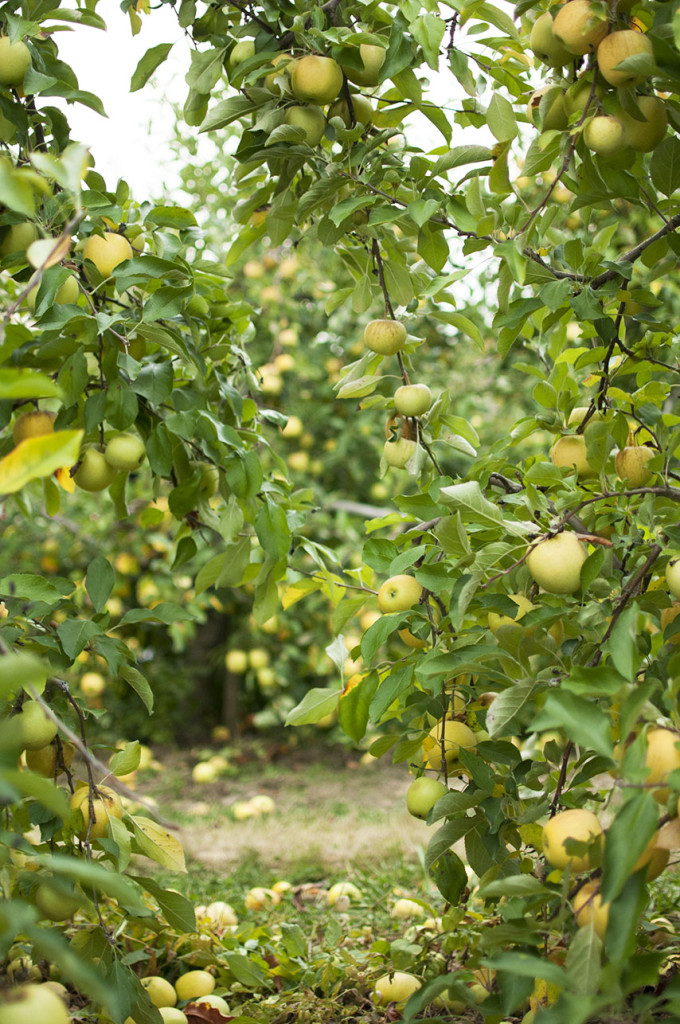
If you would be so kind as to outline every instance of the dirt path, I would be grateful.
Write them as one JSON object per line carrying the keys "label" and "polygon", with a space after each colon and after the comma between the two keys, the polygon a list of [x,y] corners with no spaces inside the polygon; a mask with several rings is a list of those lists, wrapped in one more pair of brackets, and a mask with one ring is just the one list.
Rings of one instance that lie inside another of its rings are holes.
{"label": "dirt path", "polygon": [[[149,787],[167,816],[182,823],[181,839],[189,857],[213,870],[228,868],[253,855],[270,868],[283,869],[305,860],[331,870],[350,863],[375,864],[398,855],[415,859],[418,848],[426,847],[433,830],[406,812],[405,795],[410,779],[406,766],[377,762],[367,765],[345,760],[321,750],[318,760],[308,763],[291,761],[267,766],[257,776],[250,766],[240,777],[225,777],[206,787],[192,783],[188,766],[177,766]],[[231,808],[235,802],[249,799],[260,792],[273,798],[277,807],[273,814],[241,821],[233,820]]]}

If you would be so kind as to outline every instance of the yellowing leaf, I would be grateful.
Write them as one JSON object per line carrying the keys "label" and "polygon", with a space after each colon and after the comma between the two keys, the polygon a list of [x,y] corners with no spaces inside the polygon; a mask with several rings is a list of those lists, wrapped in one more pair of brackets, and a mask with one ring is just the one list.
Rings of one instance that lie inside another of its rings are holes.
{"label": "yellowing leaf", "polygon": [[24,440],[4,458],[0,462],[0,495],[15,493],[32,480],[44,477],[63,467],[70,467],[77,462],[83,435],[83,430],[61,431]]}
{"label": "yellowing leaf", "polygon": [[57,482],[62,489],[71,494],[75,492],[75,483],[70,473],[70,467],[62,467],[56,471],[55,476]]}
{"label": "yellowing leaf", "polygon": [[68,253],[71,243],[71,236],[66,236],[61,238],[39,239],[31,243],[26,251],[28,262],[36,269],[42,267],[47,268],[55,265],[62,261]]}
{"label": "yellowing leaf", "polygon": [[186,871],[184,852],[180,842],[163,827],[153,820],[143,817],[131,817],[130,821],[133,827],[136,840],[141,852],[161,865],[173,871]]}
{"label": "yellowing leaf", "polygon": [[297,581],[289,585],[283,593],[282,598],[282,606],[285,611],[287,609],[315,590],[319,589],[319,580],[311,579]]}

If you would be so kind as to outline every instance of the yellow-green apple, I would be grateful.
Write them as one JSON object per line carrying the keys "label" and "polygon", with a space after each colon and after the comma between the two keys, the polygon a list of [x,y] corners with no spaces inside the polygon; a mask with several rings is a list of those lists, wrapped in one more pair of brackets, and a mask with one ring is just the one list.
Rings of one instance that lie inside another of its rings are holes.
{"label": "yellow-green apple", "polygon": [[104,457],[108,464],[116,470],[131,472],[139,468],[145,458],[146,452],[144,443],[137,435],[129,433],[120,433],[115,435],[107,442],[104,453]]}
{"label": "yellow-green apple", "polygon": [[25,984],[15,988],[11,988],[3,993],[0,1017],[2,1024],[39,1024],[70,1024],[70,1015],[62,999],[44,984]]}
{"label": "yellow-green apple", "polygon": [[57,734],[58,726],[54,719],[50,718],[39,702],[31,700],[23,702],[21,710],[14,718],[13,722],[17,728],[22,750],[38,750],[50,744]]}
{"label": "yellow-green apple", "polygon": [[38,411],[22,413],[14,423],[13,430],[13,439],[16,446],[26,439],[53,433],[54,427],[55,414],[50,412]]}
{"label": "yellow-green apple", "polygon": [[402,416],[413,417],[419,417],[425,414],[431,407],[433,398],[430,388],[424,383],[404,385],[398,388],[394,395],[395,408]]}
{"label": "yellow-green apple", "polygon": [[356,94],[351,94],[352,108],[351,114],[348,101],[343,98],[339,99],[330,106],[328,113],[328,118],[339,117],[349,129],[354,124],[358,124],[368,125],[372,123],[374,111],[370,102],[363,96]]}
{"label": "yellow-green apple", "polygon": [[647,463],[656,456],[657,452],[652,448],[645,446],[627,446],[620,450],[615,457],[615,466],[618,477],[627,485],[634,488],[643,487],[647,485],[655,475],[653,471],[647,468]]}
{"label": "yellow-green apple", "polygon": [[556,536],[539,542],[531,548],[526,559],[527,568],[535,581],[548,593],[565,594],[573,593],[580,588],[580,576],[581,568],[587,557],[583,547],[574,533],[562,532]]}
{"label": "yellow-green apple", "polygon": [[404,1005],[412,994],[422,987],[421,981],[412,974],[399,971],[395,971],[389,974],[385,974],[376,980],[374,986],[374,1001],[380,1006],[385,1006],[393,1002],[399,1007]]}
{"label": "yellow-green apple", "polygon": [[567,128],[568,122],[564,98],[564,91],[558,86],[547,86],[539,89],[533,93],[527,106],[527,116],[530,122],[544,130],[563,130]]}
{"label": "yellow-green apple", "polygon": [[[648,770],[645,782],[648,786],[666,783],[669,774],[680,768],[680,734],[672,730],[664,728],[651,729],[646,735],[647,747],[645,758],[645,764]],[[653,797],[660,803],[665,803],[668,799],[670,790],[666,787],[653,790]]]}
{"label": "yellow-green apple", "polygon": [[264,887],[252,887],[246,894],[244,901],[245,909],[254,910],[261,910],[278,904],[281,900],[281,896],[272,890]]}
{"label": "yellow-green apple", "polygon": [[5,86],[20,87],[23,83],[25,75],[31,63],[31,55],[28,46],[22,41],[11,42],[8,36],[2,35],[0,39],[0,84]]}
{"label": "yellow-green apple", "polygon": [[488,623],[489,627],[494,634],[502,627],[515,625],[528,612],[532,610],[536,607],[525,595],[519,594],[509,594],[508,597],[518,606],[518,610],[514,618],[503,614],[492,611],[488,613]]}
{"label": "yellow-green apple", "polygon": [[394,441],[389,440],[385,442],[383,450],[386,463],[391,467],[402,469],[406,467],[416,452],[417,448],[417,443],[410,439],[402,437]]}
{"label": "yellow-green apple", "polygon": [[[454,721],[444,721],[444,734],[443,747],[447,765],[451,767],[458,759],[460,748],[473,749],[476,745],[477,740],[472,730],[462,722]],[[423,755],[425,767],[429,769],[437,770],[441,769],[442,755],[442,723],[438,722],[430,731],[423,744]]]}
{"label": "yellow-green apple", "polygon": [[553,33],[556,38],[572,55],[583,55],[594,52],[607,33],[608,27],[606,15],[597,10],[588,0],[571,0],[558,9],[553,25]]}
{"label": "yellow-green apple", "polygon": [[384,355],[394,355],[403,349],[407,338],[407,331],[404,324],[393,319],[377,319],[368,323],[365,328],[363,338],[366,347],[375,352]]}
{"label": "yellow-green apple", "polygon": [[223,997],[211,993],[191,1000],[198,1005],[218,1010],[224,1016],[228,1016],[231,1011],[227,1002]]}
{"label": "yellow-green apple", "polygon": [[587,460],[587,443],[584,435],[578,434],[561,436],[555,443],[550,451],[551,461],[559,468],[576,468],[577,475],[581,478],[594,476],[597,472]]}
{"label": "yellow-green apple", "polygon": [[141,983],[147,992],[152,1003],[156,1008],[167,1007],[174,1007],[177,1002],[177,994],[172,984],[160,976],[149,976],[141,979]]}
{"label": "yellow-green apple", "polygon": [[626,29],[611,33],[602,40],[597,49],[597,62],[600,73],[610,85],[617,87],[628,87],[638,85],[648,77],[649,73],[645,71],[639,71],[618,69],[618,65],[630,57],[643,54],[653,58],[653,47],[649,38],[642,33],[631,29]]}
{"label": "yellow-green apple", "polygon": [[43,918],[55,922],[60,922],[70,919],[75,914],[82,904],[83,900],[74,890],[69,891],[61,887],[57,887],[49,882],[42,882],[37,888],[34,895],[35,904]]}
{"label": "yellow-green apple", "polygon": [[31,222],[26,221],[11,225],[7,228],[0,244],[0,258],[20,251],[24,252],[29,245],[39,237],[37,227]]}
{"label": "yellow-green apple", "polygon": [[73,477],[75,484],[87,492],[99,492],[110,486],[117,474],[117,470],[108,463],[103,453],[94,447],[88,447],[83,450],[78,468]]}
{"label": "yellow-green apple", "polygon": [[323,137],[326,126],[326,118],[320,107],[315,105],[302,106],[296,105],[287,108],[285,115],[285,123],[303,129],[305,134],[304,141],[312,147],[317,146]]}
{"label": "yellow-green apple", "polygon": [[[601,857],[602,837],[603,832],[601,824],[595,814],[585,809],[578,808],[562,811],[549,820],[543,828],[542,843],[544,856],[551,866],[562,869],[570,866],[572,873],[581,873],[597,866]],[[568,854],[565,845],[569,839],[582,843],[590,844],[588,851],[582,854]]]}
{"label": "yellow-green apple", "polygon": [[426,917],[426,912],[425,908],[414,900],[407,898],[400,898],[395,903],[389,915],[396,919],[406,919],[416,917]]}
{"label": "yellow-green apple", "polygon": [[266,794],[256,794],[250,801],[251,806],[260,814],[270,814],[274,812],[276,808],[275,802],[271,797]]}
{"label": "yellow-green apple", "polygon": [[198,784],[209,784],[215,782],[219,774],[219,770],[217,766],[208,761],[204,762],[198,762],[192,769],[192,780]]}
{"label": "yellow-green apple", "polygon": [[[623,123],[614,115],[596,115],[587,121],[583,130],[583,140],[588,148],[602,156],[614,156],[625,147]],[[578,2],[578,0],[570,0],[570,2]]]}
{"label": "yellow-green apple", "polygon": [[268,90],[276,94],[280,95],[282,91],[282,87],[286,89],[289,84],[289,77],[290,67],[294,59],[290,54],[282,53],[274,57],[271,62],[274,70],[267,74],[265,78],[265,85]]}
{"label": "yellow-green apple", "polygon": [[599,882],[587,882],[574,896],[572,902],[575,920],[578,927],[587,927],[592,921],[595,933],[604,941],[609,918],[609,904],[603,904],[600,893]]}
{"label": "yellow-green apple", "polygon": [[200,997],[209,995],[213,992],[216,982],[214,976],[205,970],[198,969],[189,971],[179,977],[175,982],[175,989],[178,999],[182,1001],[189,1000],[194,1000]]}
{"label": "yellow-green apple", "polygon": [[[65,770],[59,761],[56,741],[36,749],[28,749],[25,754],[27,767],[32,771],[49,778],[53,778]],[[70,768],[75,752],[74,746],[70,742],[62,741],[62,756],[64,767]]]}
{"label": "yellow-green apple", "polygon": [[[593,100],[602,98],[604,91],[600,85],[593,88],[592,76],[588,75],[580,78],[568,88],[564,94],[564,106],[567,118],[575,114],[582,116],[592,96]],[[588,409],[584,408],[579,410],[582,414],[581,419]]]}
{"label": "yellow-green apple", "polygon": [[[576,407],[571,410],[567,422],[568,427],[576,427],[580,426],[589,410],[589,407]],[[603,421],[603,414],[596,409],[588,418],[586,426],[589,426],[590,424]]]}
{"label": "yellow-green apple", "polygon": [[205,912],[205,916],[207,920],[216,930],[221,931],[238,925],[238,918],[232,906],[224,901],[215,901],[206,907]]}
{"label": "yellow-green apple", "polygon": [[[57,304],[72,304],[77,302],[80,292],[77,278],[71,273],[57,291],[53,301]],[[40,285],[36,285],[28,294],[26,298],[26,304],[31,311],[35,310],[36,299]]]}
{"label": "yellow-green apple", "polygon": [[294,64],[291,71],[291,88],[295,97],[299,100],[321,104],[330,103],[336,98],[342,86],[343,80],[342,70],[334,59],[318,55],[308,55],[297,60]]}
{"label": "yellow-green apple", "polygon": [[339,882],[331,886],[327,893],[327,902],[330,906],[334,906],[339,898],[346,897],[351,901],[353,900],[357,901],[363,898],[363,893],[359,890],[357,886],[350,882]]}
{"label": "yellow-green apple", "polygon": [[346,76],[351,82],[359,85],[372,87],[378,84],[381,69],[384,63],[386,55],[386,50],[378,45],[361,43],[359,47],[359,53],[363,67],[362,71],[351,67],[342,66]]}
{"label": "yellow-green apple", "polygon": [[244,61],[255,55],[255,44],[253,39],[243,39],[236,43],[230,54],[229,61],[230,66],[233,68]]}
{"label": "yellow-green apple", "polygon": [[[23,954],[20,947],[19,947],[17,956],[10,960],[5,969],[8,980],[14,984],[24,984],[35,981],[39,981],[42,977],[42,973],[39,966],[33,963],[32,958]],[[9,954],[11,957],[15,947],[13,947]]]}
{"label": "yellow-green apple", "polygon": [[388,579],[381,585],[378,595],[378,603],[380,610],[384,613],[393,613],[405,611],[418,604],[421,598],[423,590],[422,586],[416,581],[414,577],[407,574],[398,574]]}
{"label": "yellow-green apple", "polygon": [[650,840],[645,849],[636,862],[633,869],[634,873],[645,867],[645,877],[647,881],[651,881],[657,878],[663,871],[667,865],[670,858],[670,850],[664,847],[657,845],[659,838],[659,832],[656,832]]}
{"label": "yellow-green apple", "polygon": [[74,813],[76,823],[75,830],[81,839],[86,839],[89,825],[89,839],[98,839],[104,837],[108,831],[109,817],[121,819],[123,815],[122,803],[118,794],[108,786],[98,786],[98,795],[93,796],[92,808],[93,814],[90,813],[89,798],[89,786],[78,787],[70,799],[70,805]]}
{"label": "yellow-green apple", "polygon": [[406,627],[405,627],[398,630],[398,636],[406,646],[415,649],[424,649],[428,646],[426,642],[414,634]]}
{"label": "yellow-green apple", "polygon": [[129,241],[124,235],[113,232],[105,232],[103,236],[93,234],[87,239],[83,247],[83,257],[94,264],[101,277],[107,278],[118,265],[133,256],[133,251]]}
{"label": "yellow-green apple", "polygon": [[163,1006],[159,1008],[159,1011],[163,1024],[188,1024],[188,1017],[184,1012],[176,1007]]}
{"label": "yellow-green apple", "polygon": [[617,112],[617,116],[623,125],[625,144],[638,152],[650,152],[656,148],[665,136],[668,123],[666,107],[662,100],[656,96],[648,95],[636,96],[636,102],[640,112],[645,120],[639,120],[622,109]]}
{"label": "yellow-green apple", "polygon": [[573,60],[573,56],[554,35],[552,14],[545,12],[538,17],[531,30],[529,46],[536,58],[548,66],[554,68],[561,67]]}
{"label": "yellow-green apple", "polygon": [[415,817],[425,820],[434,805],[448,790],[444,783],[427,776],[422,776],[413,781],[407,790],[406,799],[407,810]]}
{"label": "yellow-green apple", "polygon": [[666,566],[665,575],[667,586],[672,596],[677,599],[680,599],[680,556],[673,556]]}
{"label": "yellow-green apple", "polygon": [[106,687],[106,679],[98,672],[85,672],[80,680],[80,688],[82,693],[89,698],[95,698],[101,696]]}
{"label": "yellow-green apple", "polygon": [[268,652],[262,648],[253,648],[250,651],[248,656],[250,667],[256,670],[264,668],[269,664],[270,660]]}
{"label": "yellow-green apple", "polygon": [[228,671],[237,674],[242,674],[248,669],[248,656],[245,650],[235,649],[228,652],[225,657],[225,664]]}

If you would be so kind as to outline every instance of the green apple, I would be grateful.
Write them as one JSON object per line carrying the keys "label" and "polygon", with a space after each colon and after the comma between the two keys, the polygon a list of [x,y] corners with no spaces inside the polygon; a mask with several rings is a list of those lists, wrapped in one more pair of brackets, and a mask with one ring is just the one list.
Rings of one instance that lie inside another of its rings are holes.
{"label": "green apple", "polygon": [[526,559],[526,565],[533,579],[548,593],[567,594],[576,592],[581,586],[580,576],[581,568],[587,557],[584,547],[573,533],[563,532],[553,537],[539,542],[531,548]]}
{"label": "green apple", "polygon": [[202,500],[208,500],[217,494],[219,487],[219,468],[213,464],[205,462],[198,463],[200,474],[199,495]]}
{"label": "green apple", "polygon": [[594,7],[589,0],[571,0],[558,9],[553,25],[553,34],[562,45],[573,55],[583,55],[594,52],[609,30],[606,16]]}
{"label": "green apple", "polygon": [[270,92],[280,95],[282,90],[286,90],[289,83],[289,73],[294,59],[290,54],[282,53],[274,57],[271,62],[272,66],[275,69],[265,76],[265,86]]}
{"label": "green apple", "polygon": [[73,890],[69,892],[66,888],[56,886],[48,882],[43,882],[38,887],[34,895],[35,904],[43,918],[55,922],[61,922],[72,918],[82,904],[82,899]]}
{"label": "green apple", "polygon": [[361,71],[351,67],[343,67],[346,77],[355,84],[372,87],[378,84],[380,73],[386,57],[386,50],[378,45],[361,43],[359,47],[359,52],[363,66]]}
{"label": "green apple", "polygon": [[59,725],[50,717],[37,701],[30,700],[24,702],[19,713],[13,720],[17,727],[22,749],[27,750],[38,750],[50,744],[57,734]]}
{"label": "green apple", "polygon": [[129,241],[125,236],[114,232],[105,232],[103,236],[94,234],[89,236],[83,247],[83,257],[93,263],[102,278],[108,278],[116,267],[124,261],[133,257],[133,251]]}
{"label": "green apple", "polygon": [[15,445],[19,444],[26,439],[50,434],[54,432],[54,421],[56,417],[54,413],[41,411],[34,411],[21,414],[14,423],[12,432]]}
{"label": "green apple", "polygon": [[149,976],[141,979],[141,983],[147,992],[153,1005],[159,1008],[164,1007],[174,1007],[177,1002],[177,994],[173,985],[160,976]]}
{"label": "green apple", "polygon": [[527,115],[530,122],[544,130],[565,130],[568,124],[568,119],[565,106],[564,90],[557,86],[547,86],[539,89],[532,95],[527,106]]}
{"label": "green apple", "polygon": [[[596,115],[587,121],[583,130],[583,140],[588,148],[602,156],[613,156],[620,152],[625,146],[624,128],[622,123],[617,117],[610,115]],[[570,0],[570,2],[578,2],[578,0]]]}
{"label": "green apple", "polygon": [[75,484],[87,492],[99,492],[110,486],[117,474],[117,470],[109,464],[101,451],[94,447],[88,447],[82,452],[79,465],[73,477]]}
{"label": "green apple", "polygon": [[146,455],[145,443],[136,435],[128,433],[121,433],[113,436],[106,445],[104,453],[105,460],[113,469],[128,472],[136,471],[141,465]]}
{"label": "green apple", "polygon": [[404,1005],[412,994],[422,987],[422,982],[412,974],[399,971],[394,971],[377,979],[374,985],[374,1001],[380,1006],[386,1006],[393,1001],[399,1007]]}
{"label": "green apple", "polygon": [[431,407],[433,398],[430,388],[425,384],[416,384],[404,385],[398,388],[394,396],[395,409],[402,415],[409,417],[419,417],[425,414]]}
{"label": "green apple", "polygon": [[[374,111],[372,106],[366,98],[357,94],[351,94],[352,107],[352,111],[354,118],[354,123],[359,124],[368,125],[372,123]],[[342,98],[332,104],[328,112],[328,116],[329,120],[334,117],[340,117],[347,128],[352,127],[352,117],[350,113],[349,103],[346,99]]]}
{"label": "green apple", "polygon": [[550,451],[550,457],[556,467],[561,468],[575,468],[579,478],[586,478],[596,475],[596,471],[587,460],[587,447],[585,435],[574,434],[576,435],[564,435],[557,440]]}
{"label": "green apple", "polygon": [[312,147],[317,146],[323,138],[327,122],[324,114],[320,107],[315,105],[301,106],[297,105],[286,108],[285,123],[294,126],[302,128],[305,133],[305,142]]}
{"label": "green apple", "polygon": [[[56,742],[52,742],[44,746],[34,749],[27,749],[25,754],[27,767],[31,770],[47,778],[53,778],[64,770],[59,761]],[[66,768],[70,768],[75,751],[74,747],[70,742],[62,741],[62,759]]]}
{"label": "green apple", "polygon": [[416,452],[417,448],[416,442],[406,438],[402,437],[394,441],[387,440],[384,445],[383,451],[385,459],[388,465],[394,468],[402,469],[406,467]]}
{"label": "green apple", "polygon": [[163,1021],[163,1024],[188,1024],[188,1018],[184,1012],[176,1007],[164,1006],[159,1008],[159,1012]]}
{"label": "green apple", "polygon": [[665,572],[666,583],[671,594],[675,599],[680,599],[680,556],[674,556],[667,564]]}
{"label": "green apple", "polygon": [[550,67],[557,68],[573,61],[573,56],[554,35],[552,14],[545,12],[538,17],[531,30],[529,46],[536,58],[543,63]]}
{"label": "green apple", "polygon": [[587,882],[574,896],[572,902],[575,921],[578,927],[587,927],[592,921],[595,933],[600,939],[604,940],[607,929],[609,914],[609,904],[603,904],[601,899],[599,882]]}
{"label": "green apple", "polygon": [[255,44],[253,39],[243,39],[236,43],[230,54],[229,63],[232,68],[254,56],[255,52]]}
{"label": "green apple", "polygon": [[653,46],[649,38],[644,34],[631,29],[627,29],[610,33],[600,43],[597,49],[597,62],[600,73],[610,85],[617,87],[627,87],[639,85],[648,77],[648,72],[617,70],[618,65],[630,57],[640,54],[645,54],[653,59]]}
{"label": "green apple", "polygon": [[501,627],[511,626],[515,625],[526,613],[532,610],[536,607],[525,595],[519,594],[509,594],[508,597],[518,606],[518,610],[514,618],[492,611],[488,613],[488,626],[495,635]]}
{"label": "green apple", "polygon": [[415,817],[425,820],[431,809],[440,798],[448,792],[448,788],[441,782],[428,776],[422,776],[413,781],[407,790],[406,803],[408,812]]}
{"label": "green apple", "polygon": [[0,1024],[69,1024],[70,1016],[62,999],[45,985],[37,984],[26,984],[16,988],[6,990],[3,994],[0,1006]]}
{"label": "green apple", "polygon": [[665,136],[668,123],[666,107],[663,101],[656,96],[641,95],[636,97],[636,102],[639,109],[645,119],[641,121],[621,109],[616,113],[623,126],[625,144],[639,152],[650,152],[656,148]]}
{"label": "green apple", "polygon": [[[595,814],[587,810],[578,808],[562,811],[550,819],[543,828],[542,843],[544,856],[551,866],[562,869],[570,866],[572,873],[585,872],[598,865],[600,858],[603,832],[601,824]],[[592,844],[590,848],[585,854],[578,855],[568,854],[565,844],[569,839]]]}
{"label": "green apple", "polygon": [[336,61],[331,58],[318,55],[307,55],[294,62],[291,72],[291,88],[293,93],[298,100],[321,104],[330,103],[336,98],[343,84],[343,73]]}
{"label": "green apple", "polygon": [[218,1010],[223,1016],[228,1016],[230,1012],[229,1006],[225,999],[212,993],[208,995],[201,996],[193,1000],[198,1006],[204,1006]]}
{"label": "green apple", "polygon": [[214,976],[207,971],[198,969],[189,971],[178,978],[175,983],[175,988],[178,999],[182,1001],[189,1000],[196,1000],[198,997],[210,995],[213,991],[216,983]]}
{"label": "green apple", "polygon": [[0,244],[0,257],[4,257],[17,252],[25,252],[29,245],[39,237],[38,230],[32,222],[26,221],[17,224],[13,224],[6,228],[5,233]]}
{"label": "green apple", "polygon": [[423,591],[422,586],[416,581],[414,577],[407,574],[398,574],[385,581],[381,586],[378,593],[378,604],[381,611],[387,614],[405,611],[419,604]]}
{"label": "green apple", "polygon": [[615,465],[617,476],[627,485],[634,488],[646,486],[654,477],[654,472],[647,468],[647,463],[658,454],[655,450],[646,446],[627,446],[620,450],[615,457]]}
{"label": "green apple", "polygon": [[404,324],[393,319],[377,319],[368,323],[365,328],[363,338],[366,347],[375,352],[384,355],[393,355],[401,351],[406,343],[407,331]]}
{"label": "green apple", "polygon": [[23,41],[11,42],[8,36],[0,36],[0,85],[15,87],[22,86],[25,75],[31,63],[31,56],[29,48]]}
{"label": "green apple", "polygon": [[[471,729],[462,722],[449,720],[444,723],[444,754],[447,765],[451,768],[458,759],[460,748],[472,749],[476,746],[477,738]],[[442,759],[442,725],[439,721],[430,731],[423,744],[423,755],[425,767],[434,770],[440,770]]]}
{"label": "green apple", "polygon": [[[564,106],[568,119],[572,116],[578,114],[579,118],[584,112],[592,93],[594,99],[600,99],[604,96],[604,91],[601,86],[597,86],[593,92],[592,75],[586,75],[581,77],[568,88],[564,94]],[[595,109],[594,103],[591,109]]]}
{"label": "green apple", "polygon": [[[57,304],[72,304],[77,302],[80,294],[80,290],[77,278],[71,273],[57,291],[53,301]],[[36,299],[39,289],[39,285],[36,285],[28,294],[26,298],[26,304],[31,311],[35,310]]]}

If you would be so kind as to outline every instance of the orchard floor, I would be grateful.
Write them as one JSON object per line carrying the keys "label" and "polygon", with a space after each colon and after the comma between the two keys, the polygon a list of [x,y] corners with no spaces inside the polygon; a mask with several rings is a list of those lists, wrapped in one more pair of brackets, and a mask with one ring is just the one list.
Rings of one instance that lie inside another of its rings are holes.
{"label": "orchard floor", "polygon": [[[428,841],[432,830],[407,812],[404,798],[410,779],[406,764],[393,765],[386,759],[363,765],[356,754],[344,748],[317,746],[312,749],[287,751],[263,747],[230,758],[229,769],[212,784],[193,783],[190,770],[203,752],[159,754],[162,771],[146,780],[139,791],[156,799],[165,817],[179,826],[179,834],[189,859],[213,871],[232,868],[251,856],[264,867],[283,872],[294,868],[302,874],[334,872],[349,864],[373,866],[396,860],[417,860]],[[248,800],[257,794],[269,795],[277,805],[274,813],[240,821],[234,820],[232,809],[235,802]]]}

